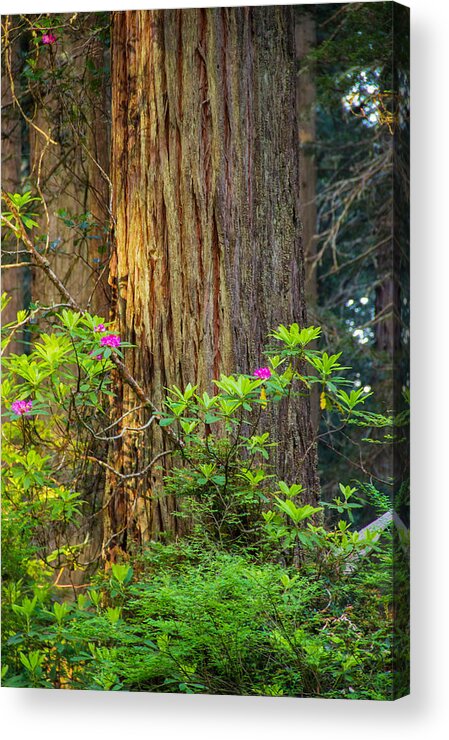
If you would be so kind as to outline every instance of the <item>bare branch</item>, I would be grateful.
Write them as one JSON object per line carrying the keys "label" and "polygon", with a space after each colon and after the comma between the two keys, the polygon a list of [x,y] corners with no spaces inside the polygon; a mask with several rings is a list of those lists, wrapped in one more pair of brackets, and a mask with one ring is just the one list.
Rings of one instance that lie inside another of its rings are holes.
{"label": "bare branch", "polygon": [[[27,232],[22,222],[17,208],[7,193],[2,190],[2,197],[7,204],[16,221],[15,226],[2,215],[2,220],[13,230],[16,235],[20,237],[36,264],[42,267],[47,276],[70,307],[83,315],[87,313],[83,308],[72,296],[59,278],[53,270],[48,259],[44,256],[36,249]],[[156,420],[160,419],[161,413],[139,383],[132,375],[117,354],[113,352],[111,356],[111,360],[115,365],[123,381],[129,385],[143,404],[151,409]],[[184,446],[184,442],[177,436],[170,427],[160,427],[165,435],[179,448]]]}
{"label": "bare branch", "polygon": [[116,470],[111,466],[107,463],[93,456],[88,456],[88,459],[97,463],[111,472],[122,480],[128,480],[141,477],[148,473],[157,461],[163,457],[167,455],[172,454],[173,450],[167,450],[160,453],[153,458],[147,466],[141,470],[134,473],[127,474],[123,474]]}

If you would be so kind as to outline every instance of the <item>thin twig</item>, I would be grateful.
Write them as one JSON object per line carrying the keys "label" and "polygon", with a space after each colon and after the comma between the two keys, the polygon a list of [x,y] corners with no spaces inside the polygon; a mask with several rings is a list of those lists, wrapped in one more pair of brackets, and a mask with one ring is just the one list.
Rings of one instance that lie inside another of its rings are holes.
{"label": "thin twig", "polygon": [[[61,296],[66,300],[69,307],[83,315],[87,313],[82,307],[72,296],[60,279],[53,270],[48,259],[37,250],[26,231],[17,208],[8,194],[2,191],[2,196],[9,207],[16,221],[15,226],[2,214],[2,219],[8,227],[12,229],[15,234],[21,238],[36,263],[41,266],[49,279],[57,289]],[[160,420],[161,413],[139,383],[132,375],[124,363],[114,351],[110,358],[116,367],[123,381],[129,385],[142,403],[150,408],[156,421]],[[170,427],[160,427],[165,435],[179,448],[183,448],[184,442],[173,431]]]}
{"label": "thin twig", "polygon": [[141,470],[134,473],[127,474],[123,474],[116,470],[111,466],[107,463],[93,456],[88,456],[88,459],[95,462],[101,466],[107,469],[122,480],[127,480],[141,477],[145,475],[154,465],[158,460],[167,455],[172,454],[173,450],[167,450],[162,452],[155,456],[146,467]]}

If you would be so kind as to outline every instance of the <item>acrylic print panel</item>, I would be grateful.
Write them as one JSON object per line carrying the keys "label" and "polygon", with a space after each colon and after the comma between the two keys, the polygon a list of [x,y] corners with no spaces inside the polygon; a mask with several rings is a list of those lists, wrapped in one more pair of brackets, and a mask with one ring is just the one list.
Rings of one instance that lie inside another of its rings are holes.
{"label": "acrylic print panel", "polygon": [[6,15],[2,17],[3,395],[3,685],[13,687],[390,700],[408,694],[408,10],[394,2],[58,14]]}

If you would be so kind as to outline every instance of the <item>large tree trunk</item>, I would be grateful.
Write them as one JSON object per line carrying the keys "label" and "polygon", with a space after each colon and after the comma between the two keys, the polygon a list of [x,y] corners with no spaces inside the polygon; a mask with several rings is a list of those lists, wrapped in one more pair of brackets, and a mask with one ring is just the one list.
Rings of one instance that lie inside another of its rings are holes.
{"label": "large tree trunk", "polygon": [[[117,288],[117,326],[123,338],[134,343],[137,349],[127,352],[126,365],[160,407],[168,385],[193,382],[212,392],[211,378],[234,371],[250,372],[262,362],[268,331],[282,322],[307,323],[304,295],[304,260],[300,237],[298,145],[296,108],[294,15],[291,7],[120,12],[113,15],[112,78],[113,104],[112,162],[116,249],[110,278]],[[316,501],[319,491],[308,401],[296,399],[277,408],[266,422],[274,440],[281,442],[274,459],[278,478],[303,481],[309,501]],[[107,496],[113,493],[107,514],[106,539],[126,530],[143,539],[174,526],[170,514],[173,501],[155,502],[151,495],[158,483],[154,469],[151,475],[132,480],[130,487],[112,479]],[[123,474],[139,470],[164,447],[161,431],[152,427],[147,435],[117,442],[112,458]],[[136,405],[130,389],[121,388],[121,413]],[[146,420],[141,411],[126,419],[126,425],[135,425]]]}
{"label": "large tree trunk", "polygon": [[[305,294],[310,323],[316,324],[316,308],[318,300],[317,279],[317,174],[315,150],[316,144],[316,73],[310,54],[317,44],[315,10],[312,6],[297,6],[296,11],[295,38],[298,67],[297,86],[297,108],[299,124],[300,158],[300,193],[301,197],[300,210],[303,248],[305,263]],[[313,429],[318,430],[321,415],[319,401],[320,390],[318,385],[314,385],[311,394],[311,413]]]}
{"label": "large tree trunk", "polygon": [[301,217],[304,255],[306,264],[305,275],[305,292],[308,310],[317,303],[316,258],[316,229],[317,213],[316,202],[317,180],[315,151],[316,141],[316,88],[314,64],[309,55],[316,46],[316,25],[314,7],[300,6],[296,11],[296,20],[295,31],[298,68],[297,100],[298,108],[300,149],[300,167]]}

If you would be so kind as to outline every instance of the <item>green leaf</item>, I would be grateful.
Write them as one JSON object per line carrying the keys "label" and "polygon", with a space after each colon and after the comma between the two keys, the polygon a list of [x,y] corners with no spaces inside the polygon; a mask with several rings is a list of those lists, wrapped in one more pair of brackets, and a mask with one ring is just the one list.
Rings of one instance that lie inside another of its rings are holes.
{"label": "green leaf", "polygon": [[171,425],[175,420],[176,422],[176,417],[167,417],[159,420],[159,426],[163,427]]}
{"label": "green leaf", "polygon": [[206,413],[205,415],[204,422],[207,424],[212,424],[221,421],[220,417],[211,413]]}

